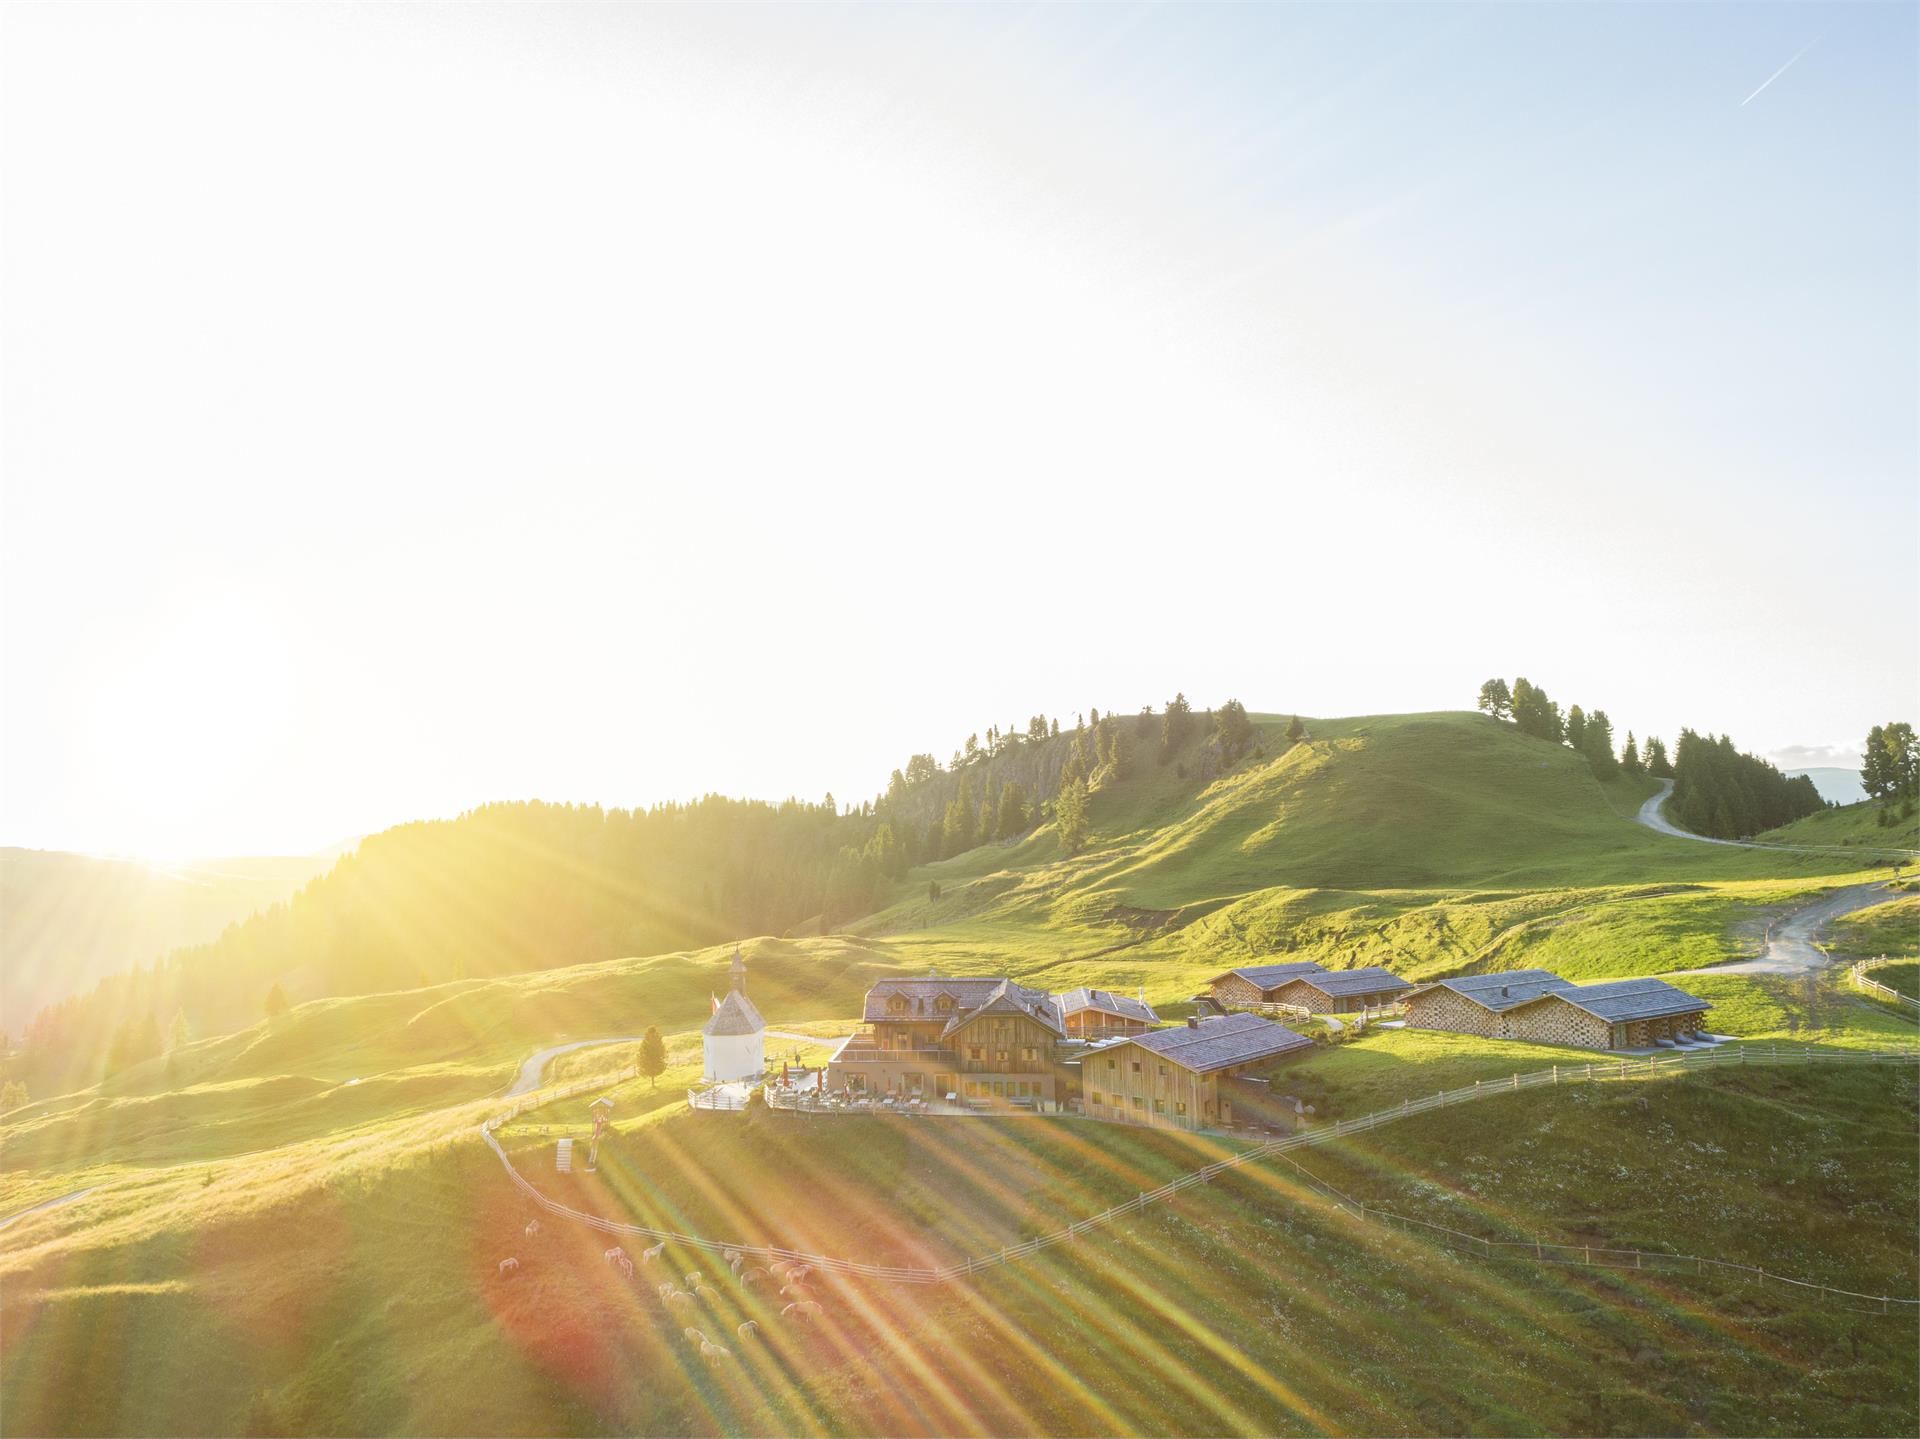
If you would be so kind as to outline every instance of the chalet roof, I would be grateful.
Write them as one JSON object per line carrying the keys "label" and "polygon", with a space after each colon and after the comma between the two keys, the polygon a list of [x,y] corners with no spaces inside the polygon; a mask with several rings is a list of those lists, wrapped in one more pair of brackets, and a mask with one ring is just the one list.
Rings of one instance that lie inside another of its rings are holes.
{"label": "chalet roof", "polygon": [[[962,978],[932,976],[882,981],[871,987],[864,998],[863,1019],[868,1022],[902,1018],[931,1020],[941,1016],[936,1013],[935,1000],[942,994],[952,999],[956,1010],[973,1008],[984,1002],[1005,980],[990,976]],[[889,1010],[887,1000],[899,995],[907,1001],[905,1015],[898,1015]]]}
{"label": "chalet roof", "polygon": [[735,1036],[756,1034],[764,1031],[765,1023],[755,1007],[740,989],[730,989],[702,1030],[704,1036]]}
{"label": "chalet roof", "polygon": [[1196,1025],[1157,1030],[1130,1037],[1120,1043],[1137,1045],[1198,1075],[1237,1065],[1279,1055],[1312,1045],[1310,1040],[1274,1022],[1248,1013],[1200,1020]]}
{"label": "chalet roof", "polygon": [[1210,983],[1217,983],[1230,977],[1237,976],[1264,990],[1276,987],[1280,983],[1307,974],[1326,973],[1324,966],[1314,961],[1294,961],[1236,968],[1214,978]]}
{"label": "chalet roof", "polygon": [[1082,987],[1067,992],[1057,997],[1057,1005],[1062,1016],[1093,1010],[1150,1024],[1158,1024],[1158,1017],[1155,1011],[1141,1000],[1131,998],[1109,991]]}
{"label": "chalet roof", "polygon": [[1713,1006],[1708,1002],[1657,978],[1644,977],[1625,980],[1569,987],[1541,997],[1559,999],[1609,1023],[1655,1018],[1705,1011]]}
{"label": "chalet roof", "polygon": [[1381,966],[1366,966],[1348,970],[1296,976],[1294,980],[1306,984],[1324,994],[1333,997],[1406,991],[1413,988],[1408,982]]}
{"label": "chalet roof", "polygon": [[990,994],[974,1008],[956,1011],[942,1031],[943,1038],[978,1018],[996,1014],[1018,1015],[1042,1024],[1057,1036],[1064,1036],[1064,1029],[1052,995],[1003,979]]}
{"label": "chalet roof", "polygon": [[1487,973],[1444,979],[1422,988],[1421,993],[1443,988],[1451,990],[1493,1012],[1499,1013],[1548,995],[1576,988],[1571,983],[1545,970],[1531,969]]}

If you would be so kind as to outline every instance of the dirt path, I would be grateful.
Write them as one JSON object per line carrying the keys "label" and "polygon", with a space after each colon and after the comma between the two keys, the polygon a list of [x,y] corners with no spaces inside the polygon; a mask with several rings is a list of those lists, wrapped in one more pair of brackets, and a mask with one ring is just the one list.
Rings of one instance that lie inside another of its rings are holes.
{"label": "dirt path", "polygon": [[0,1219],[0,1229],[4,1229],[17,1221],[35,1213],[61,1206],[79,1199],[93,1192],[93,1186],[47,1200]]}
{"label": "dirt path", "polygon": [[1885,881],[1839,888],[1771,925],[1761,957],[1709,968],[1677,971],[1682,974],[1757,974],[1800,975],[1823,969],[1833,961],[1819,945],[1819,938],[1829,923],[1850,912],[1886,901],[1896,894]]}
{"label": "dirt path", "polygon": [[538,1051],[527,1059],[504,1097],[511,1098],[530,1092],[539,1087],[542,1074],[548,1062],[559,1055],[584,1048],[625,1043],[642,1043],[642,1035],[581,1040],[552,1046]]}
{"label": "dirt path", "polygon": [[1745,842],[1711,838],[1681,829],[1666,819],[1661,808],[1674,788],[1673,779],[1662,779],[1660,790],[1646,801],[1636,815],[1636,822],[1659,833],[1702,843],[1752,848],[1766,847]]}

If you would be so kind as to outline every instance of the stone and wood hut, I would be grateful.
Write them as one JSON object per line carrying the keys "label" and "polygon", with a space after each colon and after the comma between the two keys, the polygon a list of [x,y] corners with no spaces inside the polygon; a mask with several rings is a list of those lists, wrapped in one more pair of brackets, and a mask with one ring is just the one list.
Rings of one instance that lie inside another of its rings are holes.
{"label": "stone and wood hut", "polygon": [[1159,1025],[1159,1015],[1142,999],[1131,998],[1106,990],[1079,987],[1055,997],[1066,1036],[1072,1039],[1096,1039],[1143,1032]]}
{"label": "stone and wood hut", "polygon": [[1415,990],[1408,1000],[1407,1027],[1446,1030],[1497,1038],[1601,1050],[1647,1048],[1661,1042],[1703,1035],[1709,1003],[1664,981],[1648,977],[1579,986],[1547,971],[1535,969],[1474,975],[1445,980]]}

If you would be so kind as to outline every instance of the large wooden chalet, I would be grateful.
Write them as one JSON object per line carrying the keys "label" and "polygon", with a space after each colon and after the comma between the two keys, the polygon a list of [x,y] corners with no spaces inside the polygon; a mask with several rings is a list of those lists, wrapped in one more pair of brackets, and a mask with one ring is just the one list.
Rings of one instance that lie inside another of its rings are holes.
{"label": "large wooden chalet", "polygon": [[1264,1087],[1247,1084],[1245,1076],[1288,1055],[1311,1048],[1311,1040],[1257,1015],[1241,1014],[1189,1020],[1185,1026],[1156,1030],[1108,1044],[1083,1058],[1084,1112],[1090,1117],[1181,1129],[1220,1127],[1249,1122],[1265,1101]]}
{"label": "large wooden chalet", "polygon": [[1703,1037],[1709,1003],[1659,979],[1641,978],[1579,986],[1545,970],[1533,969],[1473,975],[1439,981],[1416,990],[1407,1002],[1407,1027],[1445,1030],[1489,1037],[1603,1050],[1644,1048]]}
{"label": "large wooden chalet", "polygon": [[1067,1033],[1054,996],[1005,979],[934,977],[882,981],[867,992],[863,1012],[864,1028],[844,1043],[829,1063],[827,1085],[872,1094],[917,1095],[991,1106],[1054,1107],[1061,1097],[1054,1050]]}

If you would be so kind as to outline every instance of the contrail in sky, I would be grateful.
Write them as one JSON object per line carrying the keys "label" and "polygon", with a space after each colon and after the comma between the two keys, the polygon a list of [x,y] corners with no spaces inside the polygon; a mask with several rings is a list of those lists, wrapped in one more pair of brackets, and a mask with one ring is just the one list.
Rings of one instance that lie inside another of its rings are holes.
{"label": "contrail in sky", "polygon": [[1819,42],[1820,37],[1816,37],[1794,55],[1742,101],[1739,108],[1743,108],[1759,95],[1780,77]]}

